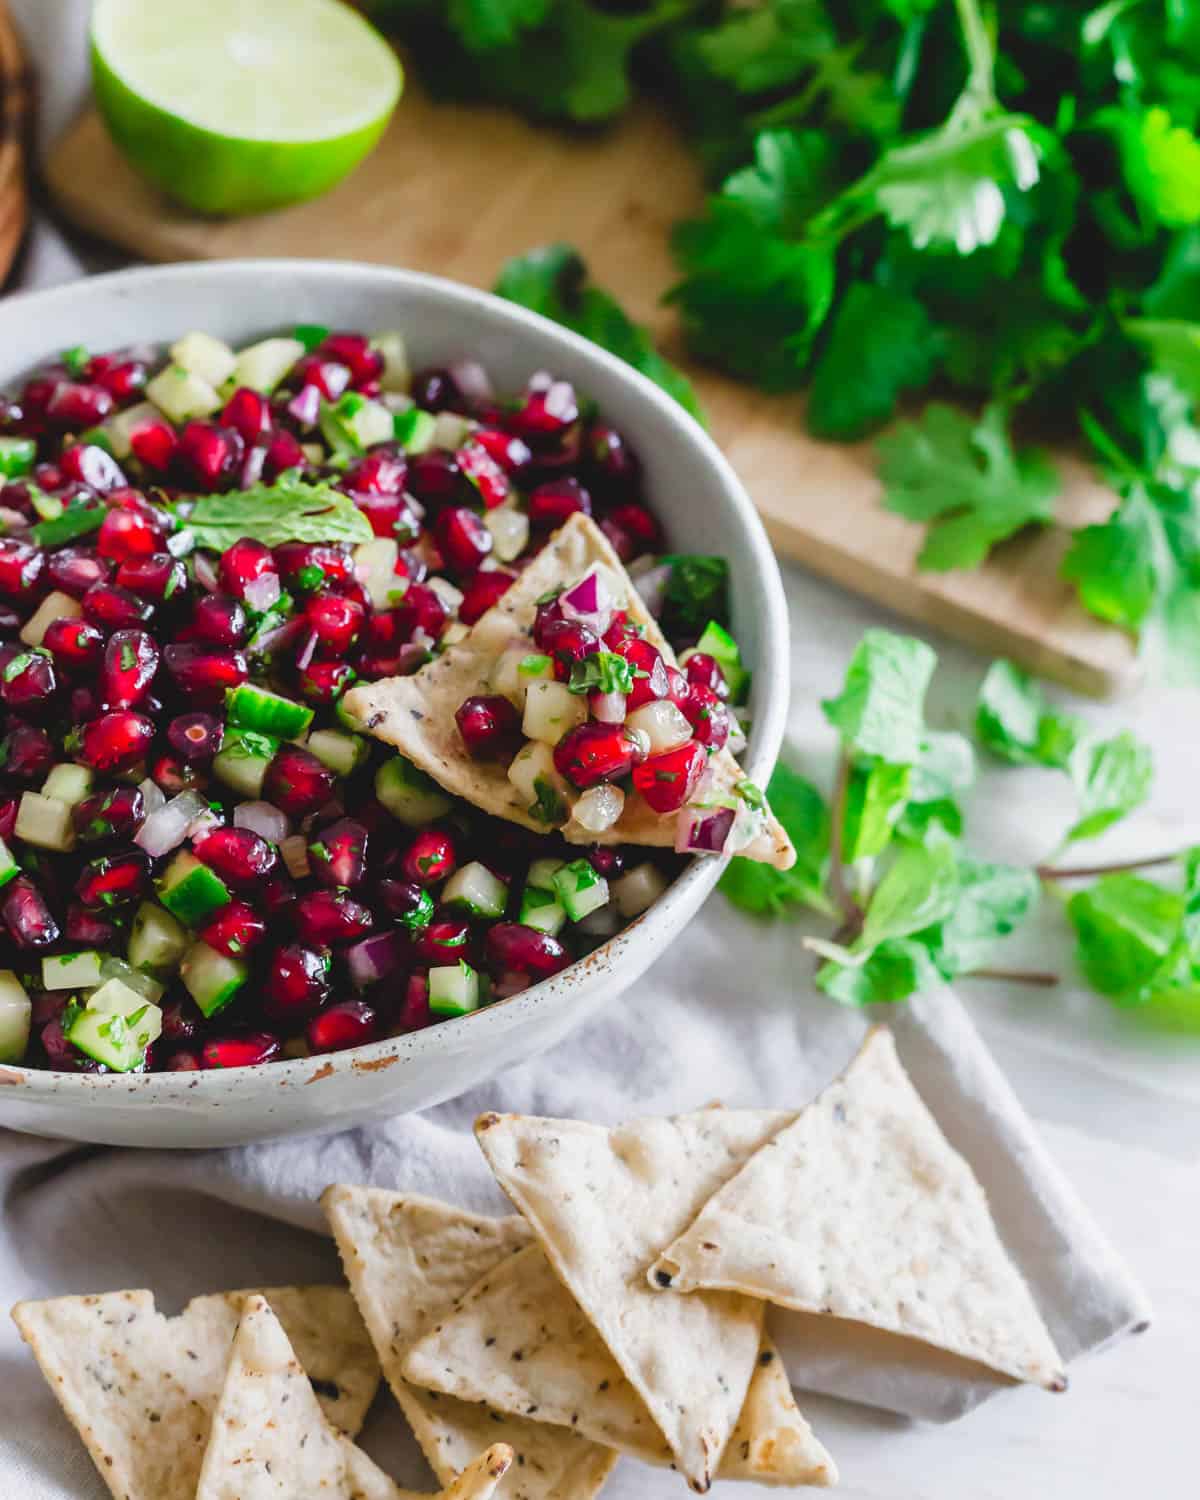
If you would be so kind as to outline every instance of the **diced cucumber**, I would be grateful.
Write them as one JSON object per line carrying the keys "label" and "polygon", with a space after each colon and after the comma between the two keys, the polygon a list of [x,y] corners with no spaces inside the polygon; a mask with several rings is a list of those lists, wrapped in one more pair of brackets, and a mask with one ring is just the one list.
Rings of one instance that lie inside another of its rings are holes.
{"label": "diced cucumber", "polygon": [[612,883],[612,896],[618,911],[625,918],[635,917],[650,907],[667,890],[667,881],[658,868],[646,861],[624,874]]}
{"label": "diced cucumber", "polygon": [[447,814],[453,806],[452,799],[443,792],[432,779],[419,770],[403,756],[397,755],[380,767],[375,779],[375,794],[380,803],[398,820],[410,826],[419,827]]}
{"label": "diced cucumber", "polygon": [[72,1003],[63,1014],[63,1034],[70,1043],[88,1056],[117,1072],[130,1072],[142,1064],[148,1047],[162,1034],[162,1014],[158,1007],[141,1000],[126,1014]]}
{"label": "diced cucumber", "polygon": [[265,395],[271,394],[296,362],[305,352],[305,345],[298,339],[275,337],[266,339],[238,351],[230,379],[235,387],[248,387]]}
{"label": "diced cucumber", "polygon": [[327,325],[305,324],[295,325],[292,331],[292,337],[302,345],[305,352],[313,352],[329,336],[331,331]]}
{"label": "diced cucumber", "polygon": [[41,490],[37,485],[30,483],[27,487],[30,503],[41,521],[46,522],[59,519],[63,515],[65,507],[63,502],[60,498],[48,494]]}
{"label": "diced cucumber", "polygon": [[530,681],[526,694],[522,726],[522,731],[526,738],[553,746],[569,731],[588,719],[587,698],[573,693],[565,683],[547,680]]}
{"label": "diced cucumber", "polygon": [[170,364],[146,385],[146,395],[162,413],[172,421],[178,423],[210,415],[221,407],[223,399],[213,385],[177,364]]}
{"label": "diced cucumber", "polygon": [[71,806],[36,792],[23,792],[18,808],[15,826],[16,836],[25,842],[57,852],[67,852],[75,846],[75,839]]}
{"label": "diced cucumber", "polygon": [[20,867],[4,840],[0,838],[0,887],[4,886],[18,874]]}
{"label": "diced cucumber", "polygon": [[484,514],[484,523],[493,538],[493,556],[501,562],[510,562],[520,556],[528,544],[530,533],[530,524],[528,516],[513,505],[506,503]]}
{"label": "diced cucumber", "polygon": [[[749,687],[751,673],[743,665],[738,644],[718,622],[710,620],[697,642],[694,651],[712,656],[720,667],[728,685],[731,703],[739,703],[744,700]],[[689,653],[684,653],[684,661]]]}
{"label": "diced cucumber", "polygon": [[423,410],[414,407],[393,416],[393,438],[410,454],[416,455],[426,452],[432,447],[435,428],[435,419],[433,415]]}
{"label": "diced cucumber", "polygon": [[441,899],[444,904],[462,909],[477,917],[492,918],[501,916],[506,909],[508,892],[506,885],[481,863],[473,861],[457,869],[443,888]]}
{"label": "diced cucumber", "polygon": [[197,926],[230,901],[230,893],[218,875],[189,852],[180,850],[174,857],[159,881],[159,896],[162,903],[172,915],[189,926]]}
{"label": "diced cucumber", "polygon": [[456,965],[432,967],[428,974],[428,1001],[431,1012],[446,1017],[461,1016],[478,1009],[482,999],[482,988],[478,972],[463,960]]}
{"label": "diced cucumber", "polygon": [[555,889],[554,876],[564,867],[565,861],[560,859],[545,858],[532,862],[527,875],[527,886],[553,893]]}
{"label": "diced cucumber", "polygon": [[260,798],[267,770],[278,749],[278,741],[271,737],[250,729],[232,728],[226,734],[222,748],[214,758],[212,765],[213,772],[218,779],[246,798],[256,800]]}
{"label": "diced cucumber", "polygon": [[94,779],[92,771],[87,767],[73,763],[62,763],[53,767],[41,789],[41,795],[72,807],[90,796]]}
{"label": "diced cucumber", "polygon": [[13,971],[4,968],[0,973],[0,1063],[15,1064],[23,1060],[29,1040],[31,1017],[31,1002],[24,987]]}
{"label": "diced cucumber", "polygon": [[380,403],[351,390],[332,403],[323,402],[320,419],[321,433],[334,451],[359,454],[375,444],[392,440],[394,435],[394,421],[392,413]]}
{"label": "diced cucumber", "polygon": [[365,737],[345,732],[321,729],[310,734],[305,747],[326,767],[342,777],[349,777],[366,759],[369,754],[369,745]]}
{"label": "diced cucumber", "polygon": [[165,985],[147,974],[132,967],[123,960],[111,955],[104,955],[100,967],[101,978],[106,981],[116,979],[142,998],[156,1004],[160,1002],[165,991]]}
{"label": "diced cucumber", "polygon": [[139,906],[132,922],[127,951],[129,962],[134,968],[156,974],[168,975],[177,967],[188,945],[189,938],[185,928],[172,914],[154,903],[146,901]]}
{"label": "diced cucumber", "polygon": [[314,717],[313,709],[291,699],[246,682],[226,693],[226,707],[229,720],[236,725],[281,739],[294,739],[306,732]]}
{"label": "diced cucumber", "polygon": [[507,778],[517,791],[529,816],[548,827],[562,824],[568,817],[567,784],[556,769],[551,746],[532,741],[526,743],[514,758],[508,769]]}
{"label": "diced cucumber", "polygon": [[374,608],[382,611],[390,609],[399,603],[407,587],[407,579],[397,575],[396,566],[399,555],[399,544],[394,538],[376,537],[370,541],[361,543],[354,551],[354,567],[356,577],[368,595]]}
{"label": "diced cucumber", "polygon": [[587,859],[579,858],[565,865],[554,875],[554,888],[559,901],[572,921],[577,921],[607,904],[609,897],[608,883],[594,868]]}
{"label": "diced cucumber", "polygon": [[7,479],[17,479],[31,472],[35,464],[37,453],[36,443],[33,439],[14,436],[0,436],[0,475]]}
{"label": "diced cucumber", "polygon": [[527,885],[522,897],[518,920],[522,924],[552,936],[557,936],[567,920],[566,913],[553,892],[531,885]]}
{"label": "diced cucumber", "polygon": [[161,424],[163,419],[160,410],[148,400],[116,413],[107,419],[104,428],[113,456],[120,460],[127,458],[132,450],[132,436],[141,427],[148,423]]}
{"label": "diced cucumber", "polygon": [[48,548],[54,548],[76,540],[99,529],[107,512],[104,505],[89,503],[72,503],[61,515],[52,520],[40,522],[30,529],[29,535],[38,545]]}
{"label": "diced cucumber", "polygon": [[184,956],[180,972],[184,984],[205,1017],[212,1017],[225,1008],[249,978],[249,967],[244,961],[227,957],[202,941],[196,940]]}
{"label": "diced cucumber", "polygon": [[21,629],[19,635],[22,642],[31,647],[41,647],[47,627],[56,620],[81,617],[83,611],[79,602],[65,593],[53,590],[42,602]]}
{"label": "diced cucumber", "polygon": [[45,990],[69,990],[92,989],[101,984],[103,955],[97,951],[90,950],[69,954],[47,956],[42,959],[42,983]]}
{"label": "diced cucumber", "polygon": [[183,336],[170,347],[169,356],[174,363],[216,389],[234,372],[237,358],[232,348],[226,343],[204,332],[194,331]]}
{"label": "diced cucumber", "polygon": [[88,1008],[111,1014],[128,1015],[135,1011],[146,1001],[145,997],[118,978],[111,978],[96,987],[88,998],[87,1002]]}
{"label": "diced cucumber", "polygon": [[457,413],[445,411],[436,413],[432,439],[432,447],[453,451],[462,446],[476,425],[469,419]]}
{"label": "diced cucumber", "polygon": [[404,338],[399,332],[391,331],[379,334],[371,339],[371,347],[383,357],[384,367],[379,378],[381,391],[405,393],[409,391],[411,383],[411,372]]}

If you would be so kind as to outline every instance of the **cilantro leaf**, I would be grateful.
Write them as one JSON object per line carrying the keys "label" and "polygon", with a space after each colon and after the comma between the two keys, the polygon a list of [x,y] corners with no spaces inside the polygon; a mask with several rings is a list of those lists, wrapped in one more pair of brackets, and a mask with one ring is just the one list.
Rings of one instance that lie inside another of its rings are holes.
{"label": "cilantro leaf", "polygon": [[674,638],[698,637],[710,620],[722,627],[728,627],[730,620],[728,563],[724,558],[685,554],[664,554],[659,561],[672,568],[666,586],[660,622],[667,635]]}
{"label": "cilantro leaf", "polygon": [[1080,816],[1065,837],[1072,842],[1094,837],[1105,831],[1145,801],[1149,795],[1153,778],[1153,762],[1150,750],[1131,733],[1126,731],[1108,739],[1084,741],[1076,746],[1069,759],[1068,770],[1077,794]]}
{"label": "cilantro leaf", "polygon": [[831,324],[828,342],[814,366],[807,410],[808,426],[818,437],[841,440],[858,439],[890,418],[902,394],[922,388],[931,380],[940,360],[940,344],[924,305],[903,292],[865,282],[854,282],[845,293]]}
{"label": "cilantro leaf", "polygon": [[821,702],[826,719],[841,733],[844,743],[859,752],[898,764],[912,763],[919,758],[924,728],[923,701],[937,660],[934,651],[923,642],[880,629],[867,630],[851,660],[841,694]]}
{"label": "cilantro leaf", "polygon": [[835,34],[822,8],[806,0],[770,0],[764,5],[730,11],[722,22],[699,35],[696,46],[711,73],[745,93],[758,93],[790,83],[810,69],[814,61],[834,44]]}
{"label": "cilantro leaf", "polygon": [[1194,402],[1200,399],[1200,321],[1173,319],[1127,319],[1123,326],[1129,335],[1146,346],[1156,367],[1173,378]]}
{"label": "cilantro leaf", "polygon": [[243,537],[253,538],[272,548],[289,541],[309,542],[342,541],[355,543],[372,540],[371,524],[348,495],[323,482],[310,483],[286,475],[274,483],[226,493],[198,496],[184,523],[198,546],[221,553]]}
{"label": "cilantro leaf", "polygon": [[819,790],[780,761],[768,783],[767,794],[772,809],[789,836],[797,852],[796,864],[786,872],[745,859],[732,859],[718,886],[735,906],[759,916],[779,916],[791,905],[802,904],[829,915],[833,909],[825,892],[830,844],[830,815]]}
{"label": "cilantro leaf", "polygon": [[476,51],[484,51],[513,42],[522,30],[540,25],[545,19],[553,0],[449,0],[447,10],[449,19],[467,47]]}
{"label": "cilantro leaf", "polygon": [[1036,682],[1008,661],[1001,660],[992,664],[981,685],[976,712],[976,729],[982,743],[995,755],[1014,764],[1041,765],[1066,770],[1073,751],[1083,732],[1082,722],[1072,715],[1055,713],[1048,706]]}
{"label": "cilantro leaf", "polygon": [[1188,127],[1173,123],[1168,110],[1156,104],[1139,117],[1125,107],[1106,108],[1097,115],[1095,123],[1110,130],[1115,139],[1126,184],[1145,218],[1172,228],[1200,222],[1200,142]]}
{"label": "cilantro leaf", "polygon": [[911,520],[931,523],[918,561],[922,568],[938,571],[979,566],[995,544],[1031,525],[1052,521],[1060,481],[1052,463],[1036,448],[1016,454],[1005,431],[1004,410],[994,405],[977,424],[964,414],[939,403],[931,403],[917,422],[904,422],[878,442],[886,508]]}
{"label": "cilantro leaf", "polygon": [[647,331],[631,321],[610,295],[587,283],[587,267],[577,252],[567,245],[557,244],[536,249],[505,263],[493,291],[498,295],[520,304],[567,327],[619,357],[673,396],[691,415],[704,420],[691,382],[657,352]]}
{"label": "cilantro leaf", "polygon": [[1062,576],[1076,585],[1083,605],[1100,618],[1135,631],[1148,618],[1159,596],[1161,524],[1145,486],[1135,486],[1107,521],[1077,529],[1062,565]]}
{"label": "cilantro leaf", "polygon": [[830,192],[833,150],[827,136],[815,130],[770,130],[759,133],[754,142],[755,163],[730,175],[722,186],[721,199],[734,205],[763,230],[783,235],[802,234],[806,220],[822,206]]}

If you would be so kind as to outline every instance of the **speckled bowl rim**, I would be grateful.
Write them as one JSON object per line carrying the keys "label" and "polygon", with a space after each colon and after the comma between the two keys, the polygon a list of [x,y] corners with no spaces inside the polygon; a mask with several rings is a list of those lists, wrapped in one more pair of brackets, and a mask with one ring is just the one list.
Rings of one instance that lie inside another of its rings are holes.
{"label": "speckled bowl rim", "polygon": [[[265,278],[326,275],[335,280],[367,279],[443,300],[449,311],[470,309],[532,335],[546,345],[546,366],[553,368],[556,348],[633,389],[657,417],[714,469],[744,535],[746,558],[761,622],[761,651],[754,665],[756,681],[776,685],[789,683],[789,631],[787,606],[778,566],[762,523],[742,483],[711,437],[676,401],[621,360],[547,318],[472,287],[430,274],[360,262],[271,258],[135,267],[87,279],[87,288],[153,288],[202,279],[215,284],[253,272]],[[452,1049],[467,1026],[480,1046],[515,1022],[551,1012],[569,1001],[594,965],[613,966],[632,943],[653,942],[655,929],[664,928],[663,949],[672,939],[669,918],[679,908],[697,909],[718,881],[724,862],[697,857],[653,906],[605,944],[554,977],[473,1014],[343,1051],[235,1069],[139,1074],[80,1074],[10,1065],[0,1066],[0,1084],[19,1084],[23,1098],[120,1093],[162,1102],[211,1093],[251,1095],[261,1090],[307,1084],[340,1074],[376,1072],[407,1058],[414,1062]],[[764,782],[775,764],[787,724],[787,690],[758,695],[744,765],[749,779]],[[37,309],[80,296],[79,282],[7,298],[3,316],[37,315]]]}

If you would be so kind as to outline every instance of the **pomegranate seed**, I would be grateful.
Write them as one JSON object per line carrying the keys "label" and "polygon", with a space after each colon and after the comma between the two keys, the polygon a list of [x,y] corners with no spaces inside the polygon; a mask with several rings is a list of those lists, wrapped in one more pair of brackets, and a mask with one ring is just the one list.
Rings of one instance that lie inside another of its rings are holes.
{"label": "pomegranate seed", "polygon": [[730,714],[726,705],[717,694],[698,683],[691,686],[687,699],[681,705],[682,711],[692,727],[694,739],[699,745],[719,750],[727,743],[730,732]]}
{"label": "pomegranate seed", "polygon": [[599,875],[607,879],[614,878],[621,874],[625,866],[625,858],[621,849],[611,846],[598,846],[589,847],[585,852],[585,856]]}
{"label": "pomegranate seed", "polygon": [[114,940],[115,930],[113,922],[103,915],[89,910],[80,902],[71,902],[67,909],[64,924],[64,935],[67,940],[89,948],[107,949]]}
{"label": "pomegranate seed", "polygon": [[466,576],[475,572],[492,549],[493,539],[490,532],[476,513],[465,507],[450,507],[439,514],[433,527],[438,546],[449,568],[461,576]]}
{"label": "pomegranate seed", "polygon": [[363,825],[351,819],[341,819],[319,831],[308,845],[310,869],[315,879],[326,886],[347,888],[359,885],[365,877],[367,857],[368,833]]}
{"label": "pomegranate seed", "polygon": [[163,419],[149,418],[132,429],[129,438],[132,455],[148,468],[161,473],[166,471],[172,464],[179,450],[179,440],[173,428]]}
{"label": "pomegranate seed", "polygon": [[520,438],[499,429],[484,428],[476,431],[472,436],[471,442],[479,447],[507,474],[511,475],[519,473],[528,467],[532,459],[532,454],[527,444]]}
{"label": "pomegranate seed", "polygon": [[584,446],[590,471],[598,484],[610,495],[626,493],[637,488],[641,478],[641,462],[617,430],[603,423],[595,423],[587,431]]}
{"label": "pomegranate seed", "polygon": [[650,702],[668,697],[670,685],[665,662],[658,650],[647,641],[639,637],[625,637],[614,646],[614,651],[625,659],[634,669],[634,681],[630,692],[627,697],[627,713]]}
{"label": "pomegranate seed", "polygon": [[270,404],[266,397],[257,391],[246,387],[239,387],[233,392],[221,413],[222,424],[236,431],[248,447],[268,438],[273,428]]}
{"label": "pomegranate seed", "polygon": [[634,540],[634,555],[650,550],[656,550],[661,542],[661,529],[652,514],[643,505],[631,503],[615,507],[610,513],[609,519]]}
{"label": "pomegranate seed", "polygon": [[103,700],[108,708],[130,708],[139,703],[149,690],[159,663],[159,651],[152,637],[140,629],[116,631],[110,638],[104,652],[102,675]]}
{"label": "pomegranate seed", "polygon": [[343,658],[358,638],[366,612],[363,606],[353,599],[330,593],[309,595],[304,606],[304,620],[317,639],[317,655],[327,658]]}
{"label": "pomegranate seed", "polygon": [[327,336],[318,347],[317,354],[346,366],[350,372],[352,383],[357,386],[375,380],[382,374],[384,363],[382,355],[370,346],[369,340],[363,335],[356,333],[335,332]]}
{"label": "pomegranate seed", "polygon": [[504,503],[509,497],[511,489],[506,471],[483,447],[473,441],[467,443],[456,452],[455,458],[461,473],[467,482],[472,486],[485,509],[490,510]]}
{"label": "pomegranate seed", "polygon": [[[23,783],[41,782],[55,761],[55,747],[49,736],[41,728],[21,723],[13,723],[0,743],[0,771],[4,776]],[[11,836],[11,828],[8,834],[0,833],[0,837],[7,839]]]}
{"label": "pomegranate seed", "polygon": [[300,938],[311,947],[324,948],[365,936],[375,924],[371,912],[345,892],[328,890],[308,891],[297,898],[293,910],[293,918]]}
{"label": "pomegranate seed", "polygon": [[282,744],[272,760],[264,779],[263,796],[290,817],[299,818],[319,810],[332,796],[336,780],[335,775],[308,751],[290,744]]}
{"label": "pomegranate seed", "polygon": [[623,726],[588,722],[571,729],[553,750],[556,769],[576,788],[585,789],[601,782],[618,780],[630,773],[637,758],[637,747]]}
{"label": "pomegranate seed", "polygon": [[415,541],[420,536],[421,526],[419,517],[406,497],[402,495],[378,495],[358,493],[354,497],[356,506],[366,517],[375,535],[407,542]]}
{"label": "pomegranate seed", "polygon": [[138,395],[147,383],[148,373],[145,364],[137,360],[118,360],[112,356],[97,356],[90,361],[84,372],[88,380],[103,387],[120,403]]}
{"label": "pomegranate seed", "polygon": [[229,1068],[259,1065],[273,1060],[280,1053],[281,1045],[278,1038],[266,1032],[249,1032],[234,1036],[212,1038],[204,1042],[200,1050],[201,1066],[206,1069]]}
{"label": "pomegranate seed", "polygon": [[374,1009],[362,1000],[341,1001],[310,1021],[306,1031],[306,1038],[312,1053],[324,1053],[337,1051],[367,1043],[376,1039],[379,1034],[378,1018]]}
{"label": "pomegranate seed", "polygon": [[407,473],[407,462],[402,456],[388,452],[372,452],[353,463],[344,473],[343,482],[347,490],[356,494],[399,496],[404,490]]}
{"label": "pomegranate seed", "polygon": [[163,1071],[182,1072],[199,1071],[202,1067],[197,1051],[183,1047],[179,1047],[167,1054],[163,1066]]}
{"label": "pomegranate seed", "polygon": [[453,964],[466,957],[470,938],[470,925],[466,917],[440,910],[429,923],[416,934],[414,940],[414,950],[424,963],[435,966]]}
{"label": "pomegranate seed", "polygon": [[242,538],[222,554],[217,567],[223,591],[239,599],[244,599],[247,586],[259,579],[277,572],[274,557],[270,549],[260,542],[249,538]]}
{"label": "pomegranate seed", "polygon": [[545,529],[554,529],[561,525],[574,514],[581,512],[586,515],[592,514],[591,497],[575,478],[562,478],[548,481],[536,487],[528,497],[528,512],[531,525]]}
{"label": "pomegranate seed", "polygon": [[252,887],[277,871],[279,858],[276,848],[260,836],[247,829],[225,827],[212,830],[193,845],[195,856],[235,887]]}
{"label": "pomegranate seed", "polygon": [[379,902],[390,915],[411,931],[416,931],[428,924],[433,914],[433,904],[432,899],[422,883],[388,878],[380,881],[377,892]]}
{"label": "pomegranate seed", "polygon": [[125,852],[100,856],[85,865],[74,888],[81,904],[90,909],[106,908],[122,905],[144,893],[149,883],[149,862],[146,855],[139,849],[134,848]]}
{"label": "pomegranate seed", "polygon": [[599,523],[600,529],[623,564],[627,564],[635,557],[637,549],[633,538],[606,516]]}
{"label": "pomegranate seed", "polygon": [[302,696],[307,702],[318,705],[329,705],[335,703],[356,679],[356,672],[347,663],[339,661],[314,661],[299,673],[297,681]]}
{"label": "pomegranate seed", "polygon": [[579,419],[578,403],[572,386],[564,381],[552,381],[542,388],[530,390],[518,412],[510,416],[508,427],[538,452],[553,448],[567,438]]}
{"label": "pomegranate seed", "polygon": [[154,607],[151,602],[129,591],[103,581],[92,586],[81,599],[85,617],[92,623],[106,630],[112,630],[145,624],[153,616]]}
{"label": "pomegranate seed", "polygon": [[193,606],[192,627],[196,639],[227,647],[236,648],[244,642],[248,634],[248,624],[245,608],[239,599],[223,594],[207,594],[199,597]]}
{"label": "pomegranate seed", "polygon": [[188,421],[179,434],[178,456],[189,476],[197,486],[207,491],[213,491],[233,476],[242,458],[244,445],[237,431],[205,421]]}
{"label": "pomegranate seed", "polygon": [[729,692],[728,683],[720,666],[716,659],[707,653],[693,652],[688,658],[685,669],[688,684],[704,687],[723,699],[728,698]]}
{"label": "pomegranate seed", "polygon": [[172,754],[164,753],[155,757],[150,768],[150,776],[168,797],[173,797],[185,790],[205,790],[209,779],[202,770]]}
{"label": "pomegranate seed", "polygon": [[400,858],[400,868],[406,880],[416,886],[426,887],[440,883],[452,874],[457,864],[457,855],[453,839],[446,832],[430,828],[418,833]]}
{"label": "pomegranate seed", "polygon": [[335,401],[345,392],[351,381],[351,371],[347,366],[337,361],[324,359],[315,353],[301,358],[293,368],[293,378],[301,385],[314,385],[327,400]]}
{"label": "pomegranate seed", "polygon": [[202,642],[167,645],[163,652],[163,659],[178,691],[187,698],[204,705],[222,704],[226,692],[247,680],[249,673],[247,659],[241,652],[217,648]]}
{"label": "pomegranate seed", "polygon": [[570,679],[574,664],[600,651],[601,641],[590,629],[579,622],[561,620],[547,626],[539,633],[535,628],[535,637],[539,646],[552,657],[556,677],[563,682]]}
{"label": "pomegranate seed", "polygon": [[220,909],[208,924],[201,929],[200,937],[214,949],[232,958],[242,958],[261,941],[266,932],[266,922],[252,907],[240,900],[234,899]]}
{"label": "pomegranate seed", "polygon": [[303,1023],[320,1009],[327,999],[329,991],[329,961],[327,957],[298,943],[291,943],[276,949],[271,955],[263,981],[263,1013],[271,1020],[291,1028]]}
{"label": "pomegranate seed", "polygon": [[156,552],[145,556],[133,556],[120,563],[115,578],[116,586],[154,603],[164,603],[175,597],[180,597],[187,586],[187,573],[183,562],[164,552]]}
{"label": "pomegranate seed", "polygon": [[707,762],[707,756],[702,746],[694,741],[660,755],[652,757],[635,767],[632,773],[634,787],[653,810],[660,814],[675,812],[685,804],[694,792]]}
{"label": "pomegranate seed", "polygon": [[0,797],[0,837],[9,843],[14,836],[16,819],[20,803],[20,796],[13,795]]}
{"label": "pomegranate seed", "polygon": [[54,588],[62,591],[80,600],[94,585],[107,581],[111,573],[111,565],[89,549],[77,548],[64,548],[50,554],[46,566],[47,575]]}
{"label": "pomegranate seed", "polygon": [[27,417],[37,419],[45,416],[49,403],[61,382],[54,376],[47,375],[32,378],[23,388],[20,399],[20,404]]}
{"label": "pomegranate seed", "polygon": [[38,648],[33,650],[12,655],[0,671],[0,699],[8,708],[27,714],[35,715],[48,708],[58,686],[53,659],[49,653]]}
{"label": "pomegranate seed", "polygon": [[60,465],[63,479],[88,486],[91,490],[102,494],[127,483],[126,478],[116,460],[104,449],[97,444],[81,444],[66,449],[62,455]]}
{"label": "pomegranate seed", "polygon": [[455,720],[467,752],[474,758],[493,758],[511,756],[519,747],[521,740],[521,717],[519,712],[507,698],[499,695],[477,695],[465,699],[456,712]]}
{"label": "pomegranate seed", "polygon": [[286,587],[293,592],[307,593],[322,587],[328,582],[348,581],[353,577],[351,560],[346,550],[330,544],[287,542],[274,549],[274,561]]}
{"label": "pomegranate seed", "polygon": [[31,543],[12,537],[0,537],[0,593],[14,599],[22,599],[32,595],[38,584],[45,561],[45,554]]}
{"label": "pomegranate seed", "polygon": [[178,716],[171,720],[167,728],[167,738],[172,748],[184,762],[202,765],[209,763],[221,748],[224,736],[224,723],[211,714],[200,712],[190,712]]}
{"label": "pomegranate seed", "polygon": [[162,1007],[162,1038],[168,1042],[184,1042],[192,1040],[204,1026],[204,1017],[189,996],[180,995],[166,1001]]}
{"label": "pomegranate seed", "polygon": [[412,379],[411,392],[415,405],[432,412],[447,410],[462,411],[465,403],[456,382],[447,370],[440,369],[428,369],[416,373]]}
{"label": "pomegranate seed", "polygon": [[36,949],[49,947],[59,939],[59,928],[44,898],[33,881],[24,875],[19,875],[10,882],[3,892],[0,914],[13,939],[21,949]]}
{"label": "pomegranate seed", "polygon": [[112,395],[101,386],[61,380],[56,386],[46,405],[45,412],[47,419],[60,429],[77,431],[100,425],[113,410],[114,402]]}
{"label": "pomegranate seed", "polygon": [[516,574],[506,569],[497,568],[486,570],[481,569],[468,580],[464,587],[464,598],[459,607],[459,619],[465,624],[474,624],[488,609],[492,608],[516,580]]}
{"label": "pomegranate seed", "polygon": [[485,941],[485,956],[489,969],[494,973],[514,971],[543,978],[558,972],[570,963],[570,956],[564,946],[554,937],[518,923],[500,922],[489,928]]}
{"label": "pomegranate seed", "polygon": [[76,834],[81,842],[97,842],[109,838],[130,839],[145,815],[144,795],[138,787],[124,786],[93,795],[76,804],[72,810],[72,820]]}
{"label": "pomegranate seed", "polygon": [[414,457],[409,461],[407,488],[418,500],[427,505],[440,505],[452,502],[460,494],[463,484],[461,472],[454,456],[442,450],[433,449]]}
{"label": "pomegranate seed", "polygon": [[410,975],[405,988],[404,997],[396,1020],[395,1031],[400,1034],[422,1029],[434,1023],[429,1007],[428,988],[428,979],[424,973],[417,972]]}
{"label": "pomegranate seed", "polygon": [[266,480],[273,480],[286,470],[305,467],[307,460],[298,439],[289,431],[280,431],[273,436],[267,446],[263,461],[263,473]]}
{"label": "pomegranate seed", "polygon": [[447,614],[445,607],[435,590],[424,584],[412,583],[407,590],[402,603],[394,613],[397,619],[397,628],[406,640],[412,640],[418,630],[433,642],[437,641],[445,629]]}

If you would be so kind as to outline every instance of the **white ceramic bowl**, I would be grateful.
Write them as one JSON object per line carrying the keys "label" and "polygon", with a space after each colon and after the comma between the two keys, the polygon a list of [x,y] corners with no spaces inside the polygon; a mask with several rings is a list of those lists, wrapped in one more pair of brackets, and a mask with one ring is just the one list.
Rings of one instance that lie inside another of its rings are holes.
{"label": "white ceramic bowl", "polygon": [[[478,291],[429,276],[359,264],[281,260],[193,264],[130,270],[0,301],[0,387],[6,387],[55,351],[80,344],[100,350],[202,329],[239,344],[302,321],[363,330],[402,329],[417,367],[477,355],[502,389],[519,389],[531,373],[544,367],[575,382],[630,439],[644,460],[649,496],[679,550],[723,555],[731,565],[735,632],[754,674],[753,725],[744,764],[751,779],[764,782],[778,753],[785,724],[789,675],[786,605],[774,556],[745,491],[715,445],[672,399],[620,361],[549,321]],[[160,1147],[207,1147],[333,1130],[435,1104],[558,1043],[601,1002],[612,1003],[677,936],[715,886],[722,862],[696,858],[653,908],[597,951],[549,981],[469,1017],[345,1052],[241,1070],[140,1075],[78,1075],[0,1067],[0,1126],[87,1142]]]}

